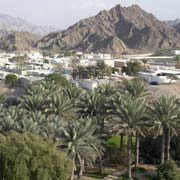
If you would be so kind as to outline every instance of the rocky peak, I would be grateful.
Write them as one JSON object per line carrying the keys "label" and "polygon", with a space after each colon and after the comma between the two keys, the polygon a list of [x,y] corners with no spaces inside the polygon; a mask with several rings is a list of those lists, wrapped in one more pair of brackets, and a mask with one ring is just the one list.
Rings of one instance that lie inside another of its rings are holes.
{"label": "rocky peak", "polygon": [[44,50],[50,50],[54,51],[69,50],[93,51],[95,52],[99,51],[108,52],[118,52],[118,53],[126,51],[152,51],[157,49],[172,48],[180,45],[180,36],[174,28],[168,26],[163,22],[159,21],[155,16],[147,12],[142,9],[137,5],[133,5],[129,7],[123,7],[120,5],[118,5],[108,11],[102,11],[97,15],[80,21],[62,32],[55,34],[50,34],[37,43],[37,47]]}
{"label": "rocky peak", "polygon": [[34,43],[38,41],[38,37],[33,34],[32,34],[28,32],[19,32],[13,31],[15,32],[10,32],[4,36],[3,35],[0,39],[0,50],[8,52],[21,51],[28,51],[32,49],[33,49]]}

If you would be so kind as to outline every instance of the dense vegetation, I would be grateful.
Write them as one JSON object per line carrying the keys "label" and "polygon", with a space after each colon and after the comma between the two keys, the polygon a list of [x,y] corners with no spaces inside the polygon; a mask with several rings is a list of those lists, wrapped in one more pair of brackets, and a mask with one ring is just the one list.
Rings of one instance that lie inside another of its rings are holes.
{"label": "dense vegetation", "polygon": [[18,86],[19,81],[18,78],[15,74],[8,74],[8,76],[7,74],[5,78],[5,82],[9,87],[13,88],[17,86]]}
{"label": "dense vegetation", "polygon": [[22,135],[15,133],[11,133],[4,135],[0,134],[0,179],[13,180],[30,180],[34,179],[39,180],[56,180],[56,179],[60,180],[64,180],[68,178],[71,168],[71,161],[62,153],[55,148],[55,147],[48,143],[43,141],[38,137],[34,135],[30,134],[26,134]]}
{"label": "dense vegetation", "polygon": [[[178,135],[180,111],[179,106],[179,100],[175,97],[162,96],[157,99],[152,98],[143,81],[136,79],[128,81],[126,80],[118,87],[113,87],[109,84],[103,84],[93,91],[86,91],[74,85],[70,82],[66,83],[63,78],[55,75],[48,76],[46,80],[33,83],[26,90],[25,94],[19,98],[13,97],[9,98],[5,97],[1,97],[0,116],[0,132],[3,134],[0,139],[0,143],[4,144],[3,138],[11,136],[12,131],[16,131],[17,141],[22,138],[22,146],[18,142],[17,146],[27,147],[27,153],[33,149],[41,148],[42,152],[46,151],[48,157],[51,150],[55,153],[63,159],[65,158],[61,151],[64,151],[72,163],[72,168],[69,174],[70,179],[73,180],[75,173],[79,180],[88,167],[98,166],[100,172],[103,172],[103,164],[117,163],[127,167],[129,180],[133,179],[132,178],[131,168],[134,163],[137,170],[140,162],[144,162],[163,165],[174,157],[175,162],[180,160],[174,144],[179,142],[179,138],[174,137]],[[26,137],[28,132],[38,138],[39,146],[35,141],[32,147],[27,146],[23,139],[29,139],[26,141],[32,141],[31,136]],[[53,161],[54,171],[64,165],[57,161]],[[49,142],[58,149],[57,150],[51,149],[48,151],[49,145],[44,144],[44,140]],[[66,180],[66,175],[68,171],[64,171],[64,176],[60,170],[58,175]],[[53,179],[54,176],[49,173],[49,179]],[[69,161],[62,160],[66,166]],[[46,174],[44,169],[42,169],[42,174]],[[5,168],[12,169],[11,165]],[[6,157],[3,153],[0,157]],[[38,166],[44,168],[43,164]],[[51,167],[51,158],[49,160],[50,165]],[[26,170],[21,169],[25,174]],[[152,148],[148,146],[152,143]],[[47,147],[45,151],[43,147]],[[56,151],[60,151],[59,155]],[[47,159],[42,158],[42,161]],[[4,145],[9,146],[9,144]]]}
{"label": "dense vegetation", "polygon": [[[77,66],[78,61],[77,63],[76,59],[72,61],[72,65],[73,69],[72,75],[74,79],[79,78],[103,78],[105,76],[110,76],[112,72],[115,69],[113,69],[109,66],[107,65],[102,61],[97,62],[96,65],[88,65],[87,67],[79,65]],[[74,64],[76,64],[75,66],[74,68]]]}

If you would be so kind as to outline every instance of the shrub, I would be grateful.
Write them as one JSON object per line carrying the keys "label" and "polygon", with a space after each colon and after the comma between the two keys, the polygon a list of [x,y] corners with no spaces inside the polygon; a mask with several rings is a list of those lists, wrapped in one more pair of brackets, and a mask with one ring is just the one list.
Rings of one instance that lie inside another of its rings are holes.
{"label": "shrub", "polygon": [[61,85],[62,86],[68,86],[69,84],[68,80],[64,77],[62,75],[55,73],[51,73],[53,74],[49,74],[46,78],[47,81],[53,81],[57,84]]}
{"label": "shrub", "polygon": [[179,180],[180,177],[179,176],[177,171],[177,167],[174,161],[170,160],[171,161],[168,161],[158,167],[157,174],[157,180]]}
{"label": "shrub", "polygon": [[133,76],[137,76],[138,75],[138,71],[139,73],[143,68],[141,63],[139,62],[129,62],[128,61],[127,66],[122,67],[122,72],[125,73],[127,74],[125,75]]}
{"label": "shrub", "polygon": [[17,86],[19,81],[18,82],[18,77],[14,74],[9,74],[7,75],[6,75],[5,79],[5,83],[11,87],[16,87]]}
{"label": "shrub", "polygon": [[179,135],[174,137],[173,137],[171,141],[171,156],[179,165],[180,163],[180,136]]}
{"label": "shrub", "polygon": [[44,59],[43,62],[44,63],[49,64],[49,60],[48,59]]}
{"label": "shrub", "polygon": [[38,137],[31,134],[23,134],[12,133],[8,135],[0,135],[0,179],[11,180],[33,180],[31,179],[40,180],[67,180],[71,170],[71,162],[64,154],[60,152],[54,147],[46,142],[43,141]]}
{"label": "shrub", "polygon": [[[121,143],[120,136],[112,136],[112,137],[108,139],[105,145],[106,145],[106,151],[107,159],[109,163],[120,163],[122,165],[126,165],[127,163],[127,138],[125,135],[123,141],[124,141],[123,144],[123,149],[120,150],[120,145]],[[135,142],[135,138],[133,138],[132,141],[133,146],[132,149],[133,153],[132,151],[132,159],[134,162],[134,158]]]}
{"label": "shrub", "polygon": [[149,135],[150,136],[142,137],[140,140],[140,157],[143,162],[147,164],[159,164],[160,162],[161,148],[160,150],[159,145],[161,142],[161,138],[159,137],[158,136],[155,140],[154,137]]}

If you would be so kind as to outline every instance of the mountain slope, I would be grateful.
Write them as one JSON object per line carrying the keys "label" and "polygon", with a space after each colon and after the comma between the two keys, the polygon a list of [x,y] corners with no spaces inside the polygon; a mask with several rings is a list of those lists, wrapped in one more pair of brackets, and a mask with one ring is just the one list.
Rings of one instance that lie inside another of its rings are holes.
{"label": "mountain slope", "polygon": [[13,32],[9,33],[0,38],[0,50],[2,51],[9,52],[13,52],[17,51],[21,52],[24,51],[28,51],[32,50],[35,43],[36,42],[38,41],[38,37],[33,34],[26,32]]}
{"label": "mountain slope", "polygon": [[178,24],[176,24],[175,28],[178,33],[180,34],[180,23]]}
{"label": "mountain slope", "polygon": [[128,7],[122,7],[118,4],[117,6],[108,11],[101,11],[98,15],[80,21],[74,25],[65,30],[61,32],[52,33],[46,36],[37,43],[35,46],[45,51],[58,52],[62,50],[73,50],[101,52],[107,52],[120,53],[128,51],[143,51],[168,48],[172,48],[180,46],[180,36],[175,29],[169,26],[165,23],[158,20],[153,15],[142,10],[139,6],[135,5]]}
{"label": "mountain slope", "polygon": [[8,15],[0,14],[0,31],[9,32],[14,31],[25,32],[29,32],[36,35],[41,36],[43,36],[49,34],[51,32],[55,31],[55,28],[43,26],[37,26],[30,23],[23,19],[14,17]]}
{"label": "mountain slope", "polygon": [[180,19],[178,18],[174,20],[165,21],[165,23],[169,25],[170,26],[174,27],[178,24],[180,23]]}

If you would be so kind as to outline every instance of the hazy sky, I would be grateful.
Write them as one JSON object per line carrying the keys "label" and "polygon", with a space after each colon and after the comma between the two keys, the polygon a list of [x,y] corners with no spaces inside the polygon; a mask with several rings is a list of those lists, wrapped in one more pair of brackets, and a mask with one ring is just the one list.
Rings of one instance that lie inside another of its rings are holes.
{"label": "hazy sky", "polygon": [[77,22],[78,20],[94,15],[101,10],[105,9],[109,9],[117,4],[121,4],[123,6],[127,6],[133,4],[137,4],[147,11],[151,12],[155,15],[160,19],[164,20],[171,19],[180,18],[180,0],[0,0],[0,13],[7,14],[20,17],[25,19],[35,24],[44,25],[51,25],[62,29]]}

